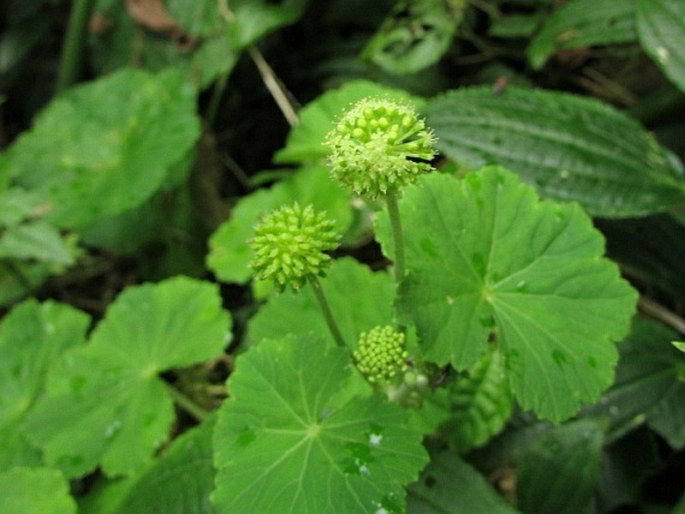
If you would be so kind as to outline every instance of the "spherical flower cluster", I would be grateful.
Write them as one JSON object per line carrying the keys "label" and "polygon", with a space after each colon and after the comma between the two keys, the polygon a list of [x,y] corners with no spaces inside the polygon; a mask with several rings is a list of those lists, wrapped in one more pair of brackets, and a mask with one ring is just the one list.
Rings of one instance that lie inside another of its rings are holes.
{"label": "spherical flower cluster", "polygon": [[330,148],[329,165],[333,178],[359,195],[371,199],[382,197],[416,181],[417,176],[434,168],[427,162],[435,157],[435,139],[431,131],[426,129],[424,121],[418,117],[414,110],[409,106],[386,99],[378,99],[368,98],[360,101],[340,119],[336,127],[327,135],[326,144]]}
{"label": "spherical flower cluster", "polygon": [[325,252],[333,250],[339,245],[340,235],[334,231],[334,222],[326,218],[325,212],[315,212],[311,205],[303,208],[296,203],[290,206],[285,206],[264,216],[256,226],[254,238],[249,243],[255,253],[250,265],[258,278],[264,280],[273,279],[278,289],[282,292],[288,284],[297,292],[306,282],[311,277],[323,274],[331,259]]}
{"label": "spherical flower cluster", "polygon": [[381,327],[379,326],[366,333],[361,334],[357,349],[353,354],[359,371],[366,376],[370,383],[383,382],[394,377],[398,371],[403,371],[407,369],[406,361],[408,354],[404,348],[405,336],[390,326]]}

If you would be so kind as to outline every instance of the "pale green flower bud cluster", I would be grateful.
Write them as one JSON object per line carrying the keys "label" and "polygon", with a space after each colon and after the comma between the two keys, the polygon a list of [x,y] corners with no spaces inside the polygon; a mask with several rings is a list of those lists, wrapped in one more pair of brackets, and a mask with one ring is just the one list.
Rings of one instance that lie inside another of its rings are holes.
{"label": "pale green flower bud cluster", "polygon": [[410,106],[384,99],[376,99],[369,98],[360,101],[340,119],[336,127],[327,135],[326,144],[330,148],[329,165],[333,178],[359,195],[371,199],[382,197],[391,192],[399,191],[405,186],[414,182],[421,173],[431,171],[432,167],[427,161],[432,160],[436,153],[434,148],[435,138]]}
{"label": "pale green flower bud cluster", "polygon": [[405,348],[405,335],[397,331],[391,326],[378,327],[361,334],[358,344],[358,348],[353,353],[358,369],[372,383],[385,382],[391,379],[399,372],[404,371],[408,368],[406,362],[408,354]]}
{"label": "pale green flower bud cluster", "polygon": [[255,228],[255,236],[250,242],[254,255],[251,265],[257,277],[262,280],[273,279],[277,288],[282,291],[289,285],[297,292],[311,277],[322,275],[332,258],[324,252],[334,250],[339,244],[340,236],[334,229],[334,222],[326,217],[325,212],[316,212],[311,205],[303,208],[296,204],[285,206],[264,216]]}

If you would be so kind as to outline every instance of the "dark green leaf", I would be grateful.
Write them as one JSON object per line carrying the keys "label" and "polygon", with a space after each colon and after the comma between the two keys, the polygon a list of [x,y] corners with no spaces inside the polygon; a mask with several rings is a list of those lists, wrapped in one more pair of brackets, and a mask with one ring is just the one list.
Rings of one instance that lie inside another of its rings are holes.
{"label": "dark green leaf", "polygon": [[637,37],[635,27],[635,7],[633,1],[599,0],[572,0],[547,19],[541,31],[533,40],[527,50],[528,59],[534,69],[541,69],[546,62],[556,51],[560,50],[618,43],[626,43],[635,41]]}
{"label": "dark green leaf", "polygon": [[666,214],[636,219],[614,220],[596,220],[598,228],[604,233],[607,240],[607,251],[609,256],[623,265],[632,277],[653,285],[681,300],[685,300],[685,276],[682,272],[682,255],[685,255],[685,227]]}
{"label": "dark green leaf", "polygon": [[637,25],[640,41],[645,51],[680,90],[685,92],[685,44],[685,3],[681,0],[636,0],[637,8]]}
{"label": "dark green leaf", "polygon": [[517,471],[517,496],[521,510],[525,512],[540,514],[578,514],[589,506],[599,475],[602,453],[603,434],[597,423],[587,420],[581,420],[557,427],[549,431],[527,451],[519,463]]}
{"label": "dark green leaf", "polygon": [[516,514],[520,512],[498,494],[480,473],[453,453],[442,453],[432,459],[431,463],[422,474],[420,481],[410,486],[408,500],[408,514]]}
{"label": "dark green leaf", "polygon": [[291,513],[303,514],[369,512],[399,513],[404,511],[404,485],[416,479],[429,458],[421,444],[421,431],[407,427],[404,409],[379,396],[357,397],[341,402],[339,392],[344,389],[352,371],[349,352],[312,335],[262,341],[238,359],[236,367],[227,384],[230,396],[221,408],[214,436],[217,488],[212,497],[219,513],[242,514],[261,512],[272,514]]}
{"label": "dark green leaf", "polygon": [[580,202],[591,214],[606,217],[624,217],[641,215],[665,210],[677,203],[685,201],[685,185],[682,167],[655,139],[634,121],[623,114],[598,101],[569,94],[509,87],[497,97],[489,87],[476,87],[452,91],[429,102],[426,111],[428,122],[438,137],[438,149],[448,157],[472,169],[493,163],[502,165],[520,174],[525,181],[536,187],[543,196],[565,201],[574,200]]}
{"label": "dark green leaf", "polygon": [[458,378],[449,389],[450,406],[453,413],[452,417],[440,426],[440,431],[460,454],[472,448],[480,446],[488,442],[490,438],[502,430],[511,415],[512,409],[512,399],[501,353],[497,351],[491,350],[481,356],[476,364],[468,372],[468,376]]}
{"label": "dark green leaf", "polygon": [[615,439],[646,422],[678,449],[685,445],[685,384],[683,380],[685,366],[685,356],[669,344],[677,334],[655,322],[635,321],[629,337],[619,345],[620,357],[615,383],[596,405],[586,409],[585,415],[603,418],[608,425],[608,438]]}

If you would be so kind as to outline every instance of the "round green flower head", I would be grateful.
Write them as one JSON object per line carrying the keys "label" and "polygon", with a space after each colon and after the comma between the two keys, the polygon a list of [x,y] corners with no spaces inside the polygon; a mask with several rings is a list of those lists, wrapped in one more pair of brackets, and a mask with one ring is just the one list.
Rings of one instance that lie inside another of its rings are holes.
{"label": "round green flower head", "polygon": [[250,265],[258,278],[264,280],[273,279],[278,289],[282,292],[289,284],[294,291],[298,291],[310,277],[322,275],[332,258],[324,252],[334,250],[339,245],[340,235],[334,231],[334,222],[327,218],[325,212],[315,212],[312,205],[303,208],[296,203],[289,206],[284,206],[277,210],[265,215],[255,227],[255,236],[249,243],[255,253]]}
{"label": "round green flower head", "polygon": [[434,168],[427,162],[433,159],[436,153],[434,147],[435,139],[431,131],[427,130],[424,123],[410,106],[385,99],[368,98],[360,101],[340,119],[336,127],[327,136],[326,143],[331,151],[328,162],[333,177],[358,195],[372,199],[384,196],[389,192],[397,191],[416,181],[417,176]]}
{"label": "round green flower head", "polygon": [[403,333],[396,331],[392,326],[380,326],[361,334],[357,349],[353,354],[359,370],[372,383],[387,381],[395,376],[399,371],[404,371],[408,368],[405,361],[409,355],[404,348],[405,337]]}

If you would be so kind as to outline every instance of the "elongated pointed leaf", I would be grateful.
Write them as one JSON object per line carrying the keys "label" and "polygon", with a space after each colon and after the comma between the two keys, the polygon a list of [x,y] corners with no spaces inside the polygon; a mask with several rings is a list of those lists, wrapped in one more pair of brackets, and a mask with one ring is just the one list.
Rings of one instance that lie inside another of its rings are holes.
{"label": "elongated pointed leaf", "polygon": [[533,512],[541,514],[575,514],[583,511],[590,503],[599,475],[602,453],[603,434],[599,424],[591,420],[582,420],[553,428],[531,446],[519,462],[517,473],[517,494],[520,508],[525,512]]}
{"label": "elongated pointed leaf", "polygon": [[[426,176],[418,187],[408,189],[400,205],[405,231],[408,277],[401,286],[399,304],[407,321],[415,321],[425,357],[440,364],[451,363],[458,369],[469,368],[486,349],[489,335],[494,332],[504,355],[505,365],[513,392],[521,405],[534,410],[542,417],[558,421],[572,415],[583,403],[594,401],[612,382],[617,353],[612,341],[619,340],[628,332],[637,294],[620,278],[616,264],[602,258],[603,239],[577,204],[562,205],[539,200],[534,192],[511,173],[500,168],[491,167],[468,175],[461,182],[449,176],[435,174]],[[383,217],[379,226],[380,237],[387,254],[391,246],[387,218]]]}
{"label": "elongated pointed leaf", "polygon": [[48,387],[48,394],[41,399],[27,418],[24,429],[28,438],[43,449],[47,462],[62,469],[68,477],[79,476],[100,464],[109,476],[131,474],[143,468],[149,461],[153,453],[166,439],[174,414],[172,400],[158,374],[171,368],[186,366],[217,356],[229,341],[230,318],[222,308],[217,286],[179,276],[156,285],[147,284],[126,289],[111,306],[104,320],[96,327],[88,346],[68,353],[57,365]]}
{"label": "elongated pointed leaf", "polygon": [[423,473],[420,481],[411,485],[408,500],[408,514],[473,514],[477,513],[498,514],[519,514],[518,510],[504,499],[487,481],[484,476],[454,453],[444,452],[435,457]]}
{"label": "elongated pointed leaf", "polygon": [[404,485],[416,479],[429,458],[421,444],[421,431],[407,427],[405,410],[380,396],[358,397],[341,403],[339,393],[345,386],[351,372],[349,351],[333,346],[313,335],[263,341],[237,360],[236,370],[227,383],[230,397],[222,406],[214,435],[215,465],[218,469],[217,484],[213,499],[219,514],[250,514],[255,512],[313,514],[348,514],[354,512],[404,512]]}
{"label": "elongated pointed leaf", "polygon": [[685,44],[685,3],[680,0],[637,0],[637,26],[641,44],[648,55],[654,60],[664,73],[681,91],[685,91]]}
{"label": "elongated pointed leaf", "polygon": [[635,7],[633,1],[599,0],[572,0],[547,19],[541,31],[533,40],[527,50],[528,59],[534,69],[540,69],[556,50],[576,48],[614,43],[625,43],[635,41],[637,37],[635,26]]}
{"label": "elongated pointed leaf", "polygon": [[682,448],[685,444],[685,384],[683,380],[683,371],[685,367],[685,356],[673,347],[670,342],[677,334],[662,325],[647,320],[636,320],[633,324],[630,336],[619,345],[620,357],[615,383],[597,404],[585,410],[586,415],[603,419],[607,426],[607,438],[612,439],[622,437],[625,433],[642,425],[645,421],[675,448]]}
{"label": "elongated pointed leaf", "polygon": [[449,388],[449,403],[453,413],[451,418],[440,426],[440,431],[456,450],[461,453],[484,444],[492,437],[503,429],[512,412],[512,399],[501,353],[495,350],[482,355],[478,361],[468,372],[468,376],[459,379]]}
{"label": "elongated pointed leaf", "polygon": [[474,170],[488,164],[499,164],[519,174],[528,183],[536,187],[542,196],[558,200],[578,200],[590,214],[606,217],[624,217],[642,215],[665,210],[677,203],[685,201],[685,184],[682,166],[636,122],[610,107],[595,100],[563,93],[508,87],[500,96],[493,95],[491,88],[475,87],[450,92],[429,102],[426,111],[428,122],[438,137],[438,149],[451,159]]}

